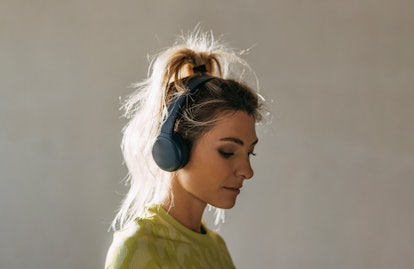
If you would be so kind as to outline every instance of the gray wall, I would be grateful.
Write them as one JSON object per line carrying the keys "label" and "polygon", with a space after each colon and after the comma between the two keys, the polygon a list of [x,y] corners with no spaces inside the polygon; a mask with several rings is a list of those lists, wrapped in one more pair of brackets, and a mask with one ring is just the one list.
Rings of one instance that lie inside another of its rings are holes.
{"label": "gray wall", "polygon": [[148,65],[146,55],[171,44],[179,32],[193,29],[197,22],[225,38],[232,46],[244,49],[254,46],[246,57],[258,74],[263,94],[273,102],[268,104],[274,116],[272,125],[259,129],[260,141],[254,161],[256,176],[246,184],[237,206],[227,214],[227,221],[219,231],[225,238],[238,268],[327,268],[379,268],[414,268],[414,105],[414,34],[414,1],[356,1],[230,1],[167,1],[2,1],[0,8],[0,268],[102,268],[111,237],[107,229],[125,189],[120,182],[126,173],[119,147],[124,120],[120,118],[119,97],[128,94],[130,83],[144,79]]}

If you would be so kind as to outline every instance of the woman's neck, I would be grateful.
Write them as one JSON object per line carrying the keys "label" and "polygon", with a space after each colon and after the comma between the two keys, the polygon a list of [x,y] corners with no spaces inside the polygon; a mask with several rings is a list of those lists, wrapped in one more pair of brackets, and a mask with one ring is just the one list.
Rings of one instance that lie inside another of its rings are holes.
{"label": "woman's neck", "polygon": [[201,223],[203,214],[206,204],[186,191],[177,181],[172,178],[171,189],[172,197],[168,197],[162,204],[163,209],[166,211],[179,222],[186,227],[191,230],[200,233],[202,233]]}

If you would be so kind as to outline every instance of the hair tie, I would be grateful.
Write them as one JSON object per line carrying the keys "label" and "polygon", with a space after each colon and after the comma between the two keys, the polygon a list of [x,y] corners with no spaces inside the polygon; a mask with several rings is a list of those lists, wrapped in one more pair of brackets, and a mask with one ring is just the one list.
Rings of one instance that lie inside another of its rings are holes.
{"label": "hair tie", "polygon": [[201,65],[200,65],[193,67],[193,72],[196,73],[206,73],[207,71],[206,66],[207,65],[203,64]]}

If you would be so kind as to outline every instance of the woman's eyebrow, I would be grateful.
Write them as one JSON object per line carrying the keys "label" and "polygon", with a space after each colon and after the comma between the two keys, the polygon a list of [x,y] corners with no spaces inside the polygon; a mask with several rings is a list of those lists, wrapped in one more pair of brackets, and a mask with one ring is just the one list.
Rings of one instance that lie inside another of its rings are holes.
{"label": "woman's eyebrow", "polygon": [[[221,138],[220,141],[229,141],[233,142],[242,146],[244,145],[244,143],[241,139],[234,137],[224,137],[226,138]],[[252,146],[257,144],[258,143],[258,139],[257,139],[250,145]]]}

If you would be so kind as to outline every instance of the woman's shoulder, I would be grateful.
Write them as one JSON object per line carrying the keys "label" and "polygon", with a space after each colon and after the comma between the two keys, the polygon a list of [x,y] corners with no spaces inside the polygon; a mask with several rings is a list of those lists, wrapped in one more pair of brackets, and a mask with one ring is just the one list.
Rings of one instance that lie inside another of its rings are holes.
{"label": "woman's shoulder", "polygon": [[155,228],[158,224],[154,223],[152,219],[142,218],[144,219],[138,219],[123,229],[114,232],[113,236],[113,240],[107,254],[105,266],[106,269],[123,269],[130,268],[130,264],[135,264],[134,267],[141,268],[156,268],[152,263],[153,262],[151,250],[153,251],[151,247],[150,247],[157,238],[157,236],[154,232]]}

